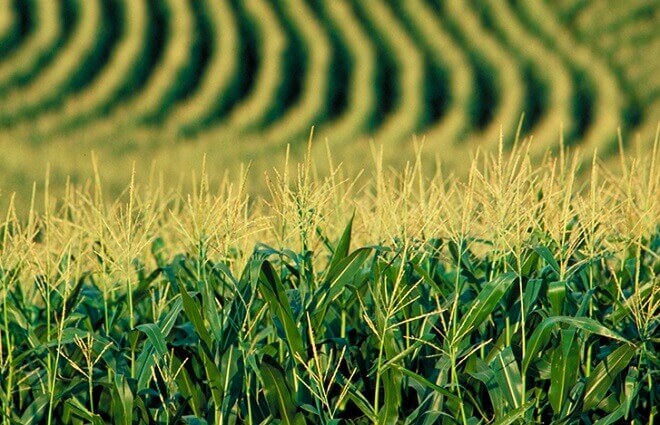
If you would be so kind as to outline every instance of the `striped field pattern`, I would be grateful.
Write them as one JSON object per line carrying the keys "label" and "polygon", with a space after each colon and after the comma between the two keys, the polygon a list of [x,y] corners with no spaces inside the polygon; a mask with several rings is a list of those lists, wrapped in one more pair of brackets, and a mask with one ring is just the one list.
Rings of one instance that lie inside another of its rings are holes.
{"label": "striped field pattern", "polygon": [[90,152],[95,150],[112,180],[126,181],[126,163],[155,159],[168,175],[188,170],[207,153],[209,164],[216,169],[247,161],[270,167],[288,144],[302,147],[314,125],[316,139],[327,140],[333,152],[349,166],[361,167],[360,154],[372,139],[395,160],[412,151],[412,137],[425,138],[426,151],[459,172],[477,145],[487,150],[497,145],[501,134],[508,144],[517,136],[532,137],[531,152],[538,157],[560,140],[606,156],[616,149],[618,130],[625,144],[639,139],[642,147],[652,144],[660,118],[660,1],[548,0],[361,0],[0,0],[0,173],[3,189],[20,189],[43,177],[48,162],[54,182],[78,178],[91,168]]}

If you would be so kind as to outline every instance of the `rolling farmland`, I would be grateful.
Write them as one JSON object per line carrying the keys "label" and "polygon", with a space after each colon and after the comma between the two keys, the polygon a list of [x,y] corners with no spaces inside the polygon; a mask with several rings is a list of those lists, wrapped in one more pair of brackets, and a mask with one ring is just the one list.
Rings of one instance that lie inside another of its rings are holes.
{"label": "rolling farmland", "polygon": [[372,424],[654,424],[660,410],[660,0],[0,0],[0,424],[94,425]]}
{"label": "rolling farmland", "polygon": [[651,146],[660,117],[660,1],[644,0],[625,2],[573,1],[415,0],[410,1],[256,0],[3,0],[0,5],[0,173],[6,190],[22,189],[43,178],[48,163],[54,184],[90,174],[92,150],[102,159],[109,181],[125,177],[127,164],[134,160],[155,159],[172,176],[199,164],[204,153],[214,169],[252,160],[257,168],[270,168],[274,158],[281,158],[287,143],[297,152],[315,125],[317,139],[328,140],[332,152],[350,168],[361,168],[355,154],[367,148],[369,139],[385,146],[386,158],[395,162],[411,152],[413,136],[424,137],[428,155],[439,155],[447,167],[461,174],[467,159],[477,146],[489,151],[497,145],[501,131],[506,144],[512,143],[521,122],[522,137],[534,136],[531,151],[537,157],[558,144],[560,132],[566,143],[606,155],[614,151],[619,127],[626,144],[639,137],[643,146]]}

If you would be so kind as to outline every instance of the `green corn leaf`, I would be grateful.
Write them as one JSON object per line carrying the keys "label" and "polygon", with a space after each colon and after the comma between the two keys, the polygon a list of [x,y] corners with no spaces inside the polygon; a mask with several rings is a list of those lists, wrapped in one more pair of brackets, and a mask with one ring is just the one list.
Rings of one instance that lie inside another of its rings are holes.
{"label": "green corn leaf", "polygon": [[180,370],[175,379],[178,389],[190,407],[194,415],[198,416],[202,416],[202,406],[206,400],[203,391],[203,387],[199,385],[193,380],[185,367],[181,367],[183,363],[175,356],[172,358],[173,370]]}
{"label": "green corn leaf", "polygon": [[545,319],[538,325],[529,340],[525,357],[523,360],[522,369],[523,373],[525,373],[538,352],[544,347],[550,337],[550,333],[554,326],[563,323],[585,331],[616,340],[624,342],[628,342],[625,338],[594,320],[589,318],[583,317],[553,316]]}
{"label": "green corn leaf", "polygon": [[510,411],[503,416],[497,419],[498,420],[492,424],[494,425],[508,425],[518,423],[522,420],[526,413],[534,404],[533,402],[529,402],[517,408]]}
{"label": "green corn leaf", "polygon": [[523,294],[524,301],[525,315],[528,316],[532,311],[534,304],[537,300],[540,292],[543,280],[539,279],[529,279],[526,283],[524,290],[524,296]]}
{"label": "green corn leaf", "polygon": [[49,403],[49,396],[44,394],[39,396],[30,403],[25,410],[22,415],[20,421],[21,424],[30,425],[40,423],[46,411],[46,409]]}
{"label": "green corn leaf", "polygon": [[466,368],[466,372],[475,379],[483,383],[488,392],[492,404],[495,411],[495,417],[503,417],[506,409],[505,398],[501,387],[496,379],[493,371],[485,361],[476,356],[470,356],[467,362]]}
{"label": "green corn leaf", "polygon": [[474,329],[478,326],[490,315],[504,295],[509,289],[516,277],[514,273],[506,273],[498,276],[494,279],[486,284],[484,286],[478,295],[472,302],[467,312],[463,317],[455,335],[450,340],[457,344],[460,341]]}
{"label": "green corn leaf", "polygon": [[557,415],[561,412],[568,395],[569,390],[576,384],[579,365],[580,360],[579,356],[580,352],[580,347],[578,343],[575,339],[575,329],[562,330],[561,337],[561,344],[554,352],[552,357],[551,374],[551,382],[548,397],[553,410]]}
{"label": "green corn leaf", "polygon": [[560,273],[560,267],[550,250],[546,247],[542,246],[538,246],[533,249],[551,266],[551,267],[558,276]]}
{"label": "green corn leaf", "polygon": [[496,380],[510,406],[514,409],[521,407],[523,398],[523,386],[520,371],[511,347],[507,347],[499,352],[490,365]]}
{"label": "green corn leaf", "polygon": [[194,299],[189,294],[183,287],[180,293],[182,300],[183,308],[184,312],[193,325],[197,334],[201,340],[209,350],[213,348],[213,341],[212,337],[208,331],[201,314],[202,309]]}
{"label": "green corn leaf", "polygon": [[167,344],[164,336],[160,328],[155,324],[152,323],[148,324],[137,325],[137,329],[142,332],[147,336],[148,340],[155,349],[159,357],[164,357],[167,353]]}
{"label": "green corn leaf", "polygon": [[306,360],[306,355],[302,338],[300,333],[298,324],[294,321],[293,314],[285,290],[279,277],[271,265],[268,261],[264,261],[261,265],[261,272],[259,282],[259,289],[262,295],[270,307],[275,316],[281,321],[287,340],[289,346],[293,355],[297,355]]}
{"label": "green corn leaf", "polygon": [[[183,306],[181,297],[177,294],[173,299],[172,305],[167,314],[161,317],[158,322],[158,326],[152,325],[154,328],[153,342],[146,331],[142,330],[147,335],[148,339],[137,359],[138,382],[137,389],[139,391],[147,388],[152,377],[152,368],[155,362],[154,353],[157,349],[156,345],[159,345],[158,351],[159,356],[163,357],[166,350],[165,338],[169,335]],[[140,327],[146,325],[140,325],[137,330],[141,330]],[[158,334],[162,337],[161,341]]]}
{"label": "green corn leaf", "polygon": [[328,272],[332,274],[332,270],[337,266],[337,264],[341,261],[349,254],[350,250],[350,244],[351,240],[352,228],[355,214],[354,211],[347,225],[344,230],[342,235],[335,249],[330,262],[327,268]]}
{"label": "green corn leaf", "polygon": [[402,366],[396,365],[391,366],[395,368],[400,372],[405,375],[423,385],[433,390],[450,399],[456,403],[460,403],[460,399],[455,395],[449,391],[436,384],[432,382],[420,375]]}
{"label": "green corn leaf", "polygon": [[116,373],[114,382],[115,386],[113,393],[113,397],[112,401],[115,420],[115,424],[127,425],[131,425],[133,417],[134,399],[133,394],[127,381],[123,375],[117,374]]}
{"label": "green corn leaf", "polygon": [[367,419],[373,423],[377,423],[377,418],[373,407],[368,399],[349,381],[342,375],[338,374],[337,376],[338,384],[343,387],[347,387],[347,396],[358,408]]}
{"label": "green corn leaf", "polygon": [[639,370],[635,367],[630,367],[625,380],[624,397],[625,415],[627,419],[632,405],[632,400],[636,397],[640,387],[639,378]]}
{"label": "green corn leaf", "polygon": [[314,305],[313,322],[315,326],[321,326],[330,305],[336,298],[340,296],[343,290],[356,276],[362,266],[369,256],[371,252],[371,248],[360,248],[338,262],[328,274],[327,279],[319,288],[315,293],[313,304]]}
{"label": "green corn leaf", "polygon": [[612,425],[620,422],[621,418],[625,415],[625,406],[622,404],[611,413],[595,422],[594,425]]}
{"label": "green corn leaf", "polygon": [[100,415],[92,413],[89,409],[82,404],[76,397],[72,397],[67,400],[65,404],[71,411],[74,416],[85,421],[85,423],[90,423],[93,425],[103,425],[105,423]]}
{"label": "green corn leaf", "polygon": [[548,300],[549,300],[554,314],[557,316],[561,315],[563,312],[564,301],[566,297],[566,282],[564,281],[549,282],[547,293]]}
{"label": "green corn leaf", "polygon": [[617,375],[628,365],[637,351],[634,346],[627,344],[623,344],[611,353],[600,363],[596,367],[592,372],[587,379],[584,396],[583,411],[587,411],[595,407],[605,396]]}
{"label": "green corn leaf", "polygon": [[328,303],[335,299],[341,292],[347,283],[349,283],[372,252],[370,248],[360,248],[338,262],[336,266],[330,270],[327,282],[322,288],[327,291],[327,295],[325,298]]}
{"label": "green corn leaf", "polygon": [[224,382],[222,374],[215,362],[207,355],[205,351],[200,350],[200,355],[203,364],[206,377],[210,388],[213,401],[216,408],[219,409],[222,405],[224,394]]}
{"label": "green corn leaf", "polygon": [[260,371],[264,386],[264,393],[271,412],[276,412],[283,423],[288,424],[295,424],[297,408],[290,388],[285,378],[284,372],[276,361],[272,357],[265,355],[262,360]]}

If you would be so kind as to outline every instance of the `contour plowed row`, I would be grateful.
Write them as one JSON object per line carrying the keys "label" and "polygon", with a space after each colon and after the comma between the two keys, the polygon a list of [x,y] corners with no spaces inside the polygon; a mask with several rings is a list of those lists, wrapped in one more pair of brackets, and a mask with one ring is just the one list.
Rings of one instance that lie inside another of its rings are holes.
{"label": "contour plowed row", "polygon": [[[370,139],[389,146],[396,160],[411,149],[413,136],[425,137],[427,150],[458,171],[474,148],[495,149],[502,135],[508,144],[517,135],[523,114],[521,137],[534,137],[530,152],[537,157],[563,137],[569,143],[608,153],[615,148],[618,127],[626,135],[652,134],[660,117],[657,106],[660,88],[659,0],[622,1],[608,7],[604,2],[580,0],[545,1],[541,0],[408,0],[404,2],[373,0],[0,0],[0,149],[8,153],[0,165],[5,174],[41,174],[47,160],[60,170],[66,159],[94,149],[109,162],[116,158],[175,157],[180,163],[202,151],[210,152],[220,166],[259,157],[266,162],[287,143],[302,146],[312,126],[347,163],[364,161],[365,142]],[[26,156],[31,159],[39,171],[25,171]]]}
{"label": "contour plowed row", "polygon": [[4,94],[7,90],[19,85],[32,74],[39,71],[40,65],[55,53],[58,41],[62,35],[62,22],[59,18],[62,14],[62,2],[58,0],[35,0],[30,11],[34,26],[33,30],[22,42],[20,46],[9,54],[0,58],[0,93]]}

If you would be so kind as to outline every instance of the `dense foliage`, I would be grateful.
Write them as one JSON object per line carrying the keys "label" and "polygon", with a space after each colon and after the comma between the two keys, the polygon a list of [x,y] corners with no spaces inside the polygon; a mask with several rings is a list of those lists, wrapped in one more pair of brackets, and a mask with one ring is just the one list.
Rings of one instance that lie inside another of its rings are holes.
{"label": "dense foliage", "polygon": [[[135,262],[136,279],[132,290],[107,299],[93,273],[53,286],[44,280],[35,282],[49,301],[44,305],[29,305],[15,284],[2,302],[3,338],[13,350],[3,353],[2,398],[6,419],[26,424],[52,420],[56,423],[260,423],[271,418],[286,423],[337,423],[341,418],[359,423],[455,423],[576,422],[614,423],[621,419],[650,424],[660,402],[657,351],[660,233],[619,262],[605,254],[592,258],[570,257],[571,273],[562,279],[558,262],[544,243],[498,260],[476,256],[463,244],[435,239],[419,247],[369,246],[350,250],[350,223],[341,239],[330,248],[328,264],[312,262],[312,253],[257,246],[241,275],[234,275],[225,264],[182,252],[170,262],[162,261],[158,239],[152,248],[159,267],[151,270]],[[4,282],[12,271],[3,270]]]}
{"label": "dense foliage", "polygon": [[489,158],[484,169],[475,166],[467,183],[449,178],[422,179],[419,163],[393,179],[380,168],[370,185],[348,196],[336,173],[325,179],[312,178],[310,161],[298,169],[298,180],[292,183],[286,170],[270,183],[272,196],[262,211],[229,185],[212,197],[205,182],[188,197],[163,195],[160,187],[144,192],[131,184],[125,200],[109,205],[83,189],[52,205],[46,196],[44,213],[31,213],[21,220],[11,208],[0,232],[0,402],[3,423],[150,423],[407,423],[411,424],[454,423],[653,423],[659,403],[660,247],[657,150],[600,184],[595,160],[589,184],[574,189],[575,164],[562,149],[560,157],[532,167],[524,154]]}

